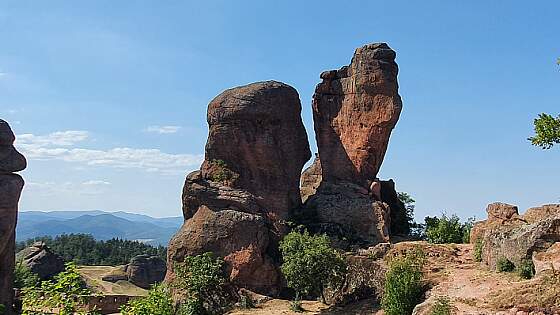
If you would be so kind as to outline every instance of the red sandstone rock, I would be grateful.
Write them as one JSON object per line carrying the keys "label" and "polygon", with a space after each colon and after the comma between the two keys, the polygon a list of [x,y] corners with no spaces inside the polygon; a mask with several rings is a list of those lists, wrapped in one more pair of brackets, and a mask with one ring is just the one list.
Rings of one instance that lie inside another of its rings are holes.
{"label": "red sandstone rock", "polygon": [[396,54],[385,42],[367,45],[357,49],[350,65],[337,70],[327,71],[321,74],[322,81],[316,88],[313,98],[313,112],[316,137],[323,170],[323,178],[329,181],[345,180],[365,186],[376,177],[386,152],[390,135],[400,115],[402,104],[398,91],[397,75],[399,66],[394,62]]}
{"label": "red sandstone rock", "polygon": [[499,220],[504,221],[512,219],[515,216],[519,215],[518,211],[518,207],[513,205],[508,204],[504,203],[496,202],[488,205],[486,211],[488,215],[488,221],[495,221]]}
{"label": "red sandstone rock", "polygon": [[25,168],[26,164],[25,158],[14,149],[13,144],[15,137],[7,122],[0,119],[0,304],[7,306],[6,314],[12,314],[11,306],[13,301],[13,271],[15,264],[15,230],[17,219],[18,204],[20,196],[24,183],[23,179],[18,175],[11,173],[19,171]]}
{"label": "red sandstone rock", "polygon": [[277,294],[282,286],[282,279],[278,268],[277,243],[285,231],[284,222],[292,209],[300,206],[299,180],[303,166],[310,157],[309,145],[301,117],[301,105],[296,90],[285,84],[273,81],[266,81],[226,90],[210,102],[208,110],[209,136],[207,142],[205,159],[200,170],[187,175],[183,192],[183,211],[185,223],[169,243],[167,281],[172,281],[174,264],[182,262],[187,255],[195,255],[210,251],[223,258],[226,263],[230,278],[234,284],[264,294]]}
{"label": "red sandstone rock", "polygon": [[556,270],[556,271],[560,270],[560,241],[558,241],[544,252],[534,253],[532,258],[535,268],[536,274],[539,274],[546,270]]}

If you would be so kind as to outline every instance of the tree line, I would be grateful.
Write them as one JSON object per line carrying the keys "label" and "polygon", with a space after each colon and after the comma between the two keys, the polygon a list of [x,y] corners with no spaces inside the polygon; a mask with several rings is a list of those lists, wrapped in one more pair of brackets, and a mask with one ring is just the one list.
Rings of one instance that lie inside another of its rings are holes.
{"label": "tree line", "polygon": [[162,246],[155,247],[138,241],[125,240],[117,238],[110,239],[105,241],[101,240],[95,240],[93,236],[89,234],[65,234],[54,237],[46,236],[30,239],[26,241],[18,242],[16,246],[16,251],[19,251],[39,241],[43,242],[52,249],[52,251],[58,254],[67,262],[73,262],[79,265],[119,265],[128,264],[133,257],[143,254],[158,256],[166,261],[167,248]]}

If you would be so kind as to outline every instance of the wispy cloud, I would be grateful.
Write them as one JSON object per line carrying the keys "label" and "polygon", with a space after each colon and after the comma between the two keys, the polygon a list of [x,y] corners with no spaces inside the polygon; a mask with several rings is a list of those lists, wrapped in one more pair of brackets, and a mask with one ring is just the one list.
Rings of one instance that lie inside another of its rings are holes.
{"label": "wispy cloud", "polygon": [[178,132],[181,128],[180,126],[166,125],[168,126],[159,126],[153,125],[155,126],[150,126],[145,129],[146,132],[162,134],[173,134]]}
{"label": "wispy cloud", "polygon": [[111,185],[111,183],[107,181],[103,180],[90,180],[82,183],[82,185],[91,186],[106,186]]}
{"label": "wispy cloud", "polygon": [[175,173],[182,173],[187,170],[198,166],[203,159],[203,155],[185,154],[171,154],[163,152],[158,149],[142,149],[123,147],[114,148],[106,150],[83,148],[75,147],[79,144],[89,139],[90,135],[87,131],[62,131],[44,135],[25,134],[18,136],[16,145],[27,158],[33,160],[59,160],[93,166],[100,166],[120,168],[136,168],[143,169],[150,172],[159,172],[164,174]]}

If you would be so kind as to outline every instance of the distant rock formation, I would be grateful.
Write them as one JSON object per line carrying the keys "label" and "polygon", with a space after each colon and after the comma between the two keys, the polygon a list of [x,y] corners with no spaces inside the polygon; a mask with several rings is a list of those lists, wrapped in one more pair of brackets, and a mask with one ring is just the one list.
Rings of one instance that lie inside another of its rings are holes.
{"label": "distant rock formation", "polygon": [[146,255],[139,255],[132,258],[130,263],[126,267],[126,272],[129,283],[130,282],[141,288],[148,289],[152,285],[163,281],[167,270],[165,261],[160,258],[161,257]]}
{"label": "distant rock formation", "polygon": [[185,223],[170,242],[168,252],[168,267],[167,281],[172,281],[174,264],[183,262],[185,256],[199,254],[209,251],[225,259],[231,282],[237,285],[263,294],[277,294],[281,286],[282,279],[278,269],[279,254],[277,249],[278,241],[286,231],[284,220],[288,219],[291,210],[301,205],[299,183],[302,167],[311,155],[301,116],[301,106],[297,90],[283,83],[272,81],[265,81],[226,90],[210,102],[208,109],[209,136],[206,147],[205,159],[200,170],[187,175],[183,192],[183,211]]}
{"label": "distant rock formation", "polygon": [[492,269],[496,268],[497,261],[502,257],[508,259],[517,266],[524,260],[533,260],[535,266],[542,270],[546,269],[546,261],[550,260],[553,264],[558,258],[557,250],[560,242],[560,204],[554,204],[528,209],[524,215],[519,215],[516,206],[500,203],[494,203],[487,206],[488,220],[477,222],[471,231],[471,243],[482,241],[483,246],[482,255],[482,261]]}
{"label": "distant rock formation", "polygon": [[11,314],[11,306],[13,303],[13,272],[15,264],[15,231],[17,216],[19,198],[24,185],[23,179],[18,175],[13,173],[24,170],[27,164],[25,159],[14,147],[15,136],[7,122],[0,119],[0,303],[8,307],[7,313]]}
{"label": "distant rock formation", "polygon": [[346,247],[351,244],[368,245],[389,241],[391,217],[406,211],[403,204],[397,199],[393,181],[384,182],[377,180],[377,175],[387,149],[389,137],[399,118],[402,106],[401,98],[398,93],[396,54],[387,44],[379,43],[364,46],[356,50],[350,65],[337,70],[326,71],[321,74],[322,82],[317,85],[313,99],[313,109],[314,125],[319,154],[312,166],[303,173],[301,179],[301,191],[305,206],[294,214],[297,220],[303,223],[314,232],[327,233],[339,247]]}
{"label": "distant rock formation", "polygon": [[57,274],[63,271],[65,267],[63,258],[53,252],[44,242],[35,242],[34,244],[22,250],[16,254],[16,261],[28,267],[31,271],[39,276],[43,281],[51,278]]}

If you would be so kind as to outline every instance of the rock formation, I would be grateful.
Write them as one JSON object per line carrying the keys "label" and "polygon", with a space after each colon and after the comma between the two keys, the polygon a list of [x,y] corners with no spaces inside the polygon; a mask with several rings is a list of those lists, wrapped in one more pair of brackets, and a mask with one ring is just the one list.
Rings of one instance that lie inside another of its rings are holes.
{"label": "rock formation", "polygon": [[0,119],[0,304],[4,304],[8,309],[7,314],[11,313],[11,307],[13,300],[13,271],[15,264],[15,230],[17,218],[18,204],[21,192],[23,188],[24,182],[20,175],[13,174],[26,168],[26,160],[14,147],[15,136],[7,122]]}
{"label": "rock formation", "polygon": [[529,209],[524,215],[519,215],[515,206],[499,203],[495,203],[487,206],[488,220],[476,223],[471,232],[471,242],[483,241],[482,259],[490,268],[495,269],[498,259],[505,258],[511,261],[517,266],[524,260],[533,259],[536,267],[549,256],[554,257],[553,249],[549,254],[538,254],[545,252],[560,242],[560,205],[546,205]]}
{"label": "rock formation", "polygon": [[163,281],[167,270],[165,261],[156,256],[144,255],[139,255],[131,259],[130,263],[126,266],[126,270],[128,281],[142,288],[149,289],[151,285]]}
{"label": "rock formation", "polygon": [[[314,126],[319,153],[313,165],[304,172],[301,179],[301,191],[305,204],[304,208],[293,213],[297,220],[303,223],[314,232],[325,232],[329,234],[337,246],[345,247],[351,244],[365,245],[389,241],[391,216],[397,216],[405,210],[404,205],[397,199],[393,182],[379,182],[376,177],[386,152],[390,135],[398,120],[402,107],[397,81],[398,68],[395,62],[396,53],[386,44],[380,43],[367,45],[357,49],[350,65],[337,70],[327,71],[321,74],[322,82],[317,85],[313,99]],[[370,187],[376,187],[374,193]]]}
{"label": "rock formation", "polygon": [[23,264],[36,274],[43,280],[49,279],[63,271],[65,267],[63,258],[53,252],[44,242],[35,242],[34,244],[22,250],[16,254],[16,261]]}
{"label": "rock formation", "polygon": [[313,108],[314,126],[323,172],[324,179],[328,181],[347,181],[356,183],[365,187],[368,183],[376,178],[387,148],[390,135],[398,120],[402,106],[397,83],[398,66],[395,62],[396,53],[385,43],[376,43],[357,48],[350,64],[338,70],[325,71],[321,75],[322,81],[316,88],[313,98]]}
{"label": "rock formation", "polygon": [[173,264],[183,262],[185,256],[211,251],[225,260],[231,280],[234,284],[260,293],[277,294],[282,282],[278,268],[277,242],[285,232],[284,220],[288,219],[291,210],[300,206],[299,179],[303,165],[311,156],[306,134],[301,117],[301,106],[298,94],[294,88],[280,82],[266,81],[226,90],[210,102],[208,109],[209,136],[206,147],[205,158],[200,170],[187,175],[183,192],[183,211],[185,223],[169,243],[167,281],[173,281]]}

